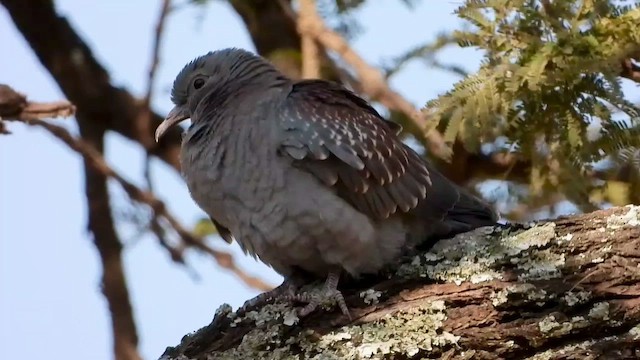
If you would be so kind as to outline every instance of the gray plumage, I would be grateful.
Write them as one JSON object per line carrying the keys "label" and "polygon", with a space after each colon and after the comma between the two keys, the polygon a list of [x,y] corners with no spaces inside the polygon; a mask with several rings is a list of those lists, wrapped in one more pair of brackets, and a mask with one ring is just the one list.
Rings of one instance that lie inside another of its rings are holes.
{"label": "gray plumage", "polygon": [[172,91],[172,100],[176,106],[155,134],[159,137],[169,127],[187,118],[193,120],[183,139],[181,154],[183,174],[193,199],[213,220],[223,238],[229,242],[235,239],[246,253],[257,257],[288,279],[300,270],[320,277],[345,271],[354,276],[375,272],[398,258],[404,250],[425,241],[496,223],[496,214],[488,205],[449,181],[397,137],[399,126],[382,118],[368,103],[340,85],[320,80],[295,81],[287,78],[265,59],[240,49],[225,49],[206,54],[187,64],[177,76]]}

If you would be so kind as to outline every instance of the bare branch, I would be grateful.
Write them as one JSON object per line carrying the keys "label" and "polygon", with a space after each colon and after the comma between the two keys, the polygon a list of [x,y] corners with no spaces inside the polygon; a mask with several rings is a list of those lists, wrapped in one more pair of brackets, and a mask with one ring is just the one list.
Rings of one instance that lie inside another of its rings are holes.
{"label": "bare branch", "polygon": [[[163,33],[166,20],[171,8],[171,0],[162,0],[160,12],[156,25],[152,45],[153,49],[148,74],[146,95],[144,101],[143,119],[137,123],[141,128],[137,131],[141,134],[147,134],[142,143],[147,150],[153,142],[153,139],[148,136],[152,132],[151,125],[153,122],[153,113],[151,107],[151,103],[155,80],[155,76],[160,60],[159,56]],[[179,251],[170,245],[166,238],[166,235],[163,228],[159,223],[157,217],[153,216],[150,221],[149,228],[155,235],[161,245],[168,250],[173,261],[186,266],[183,255],[183,251]],[[144,166],[144,176],[148,191],[153,193],[153,185],[151,175],[151,154],[147,151]]]}
{"label": "bare branch", "polygon": [[151,125],[153,120],[153,113],[151,107],[151,101],[153,92],[155,76],[159,63],[159,55],[165,21],[170,10],[171,0],[162,0],[162,4],[156,26],[152,46],[152,54],[148,72],[148,76],[146,94],[143,101],[144,108],[142,112],[142,120],[136,123],[141,128],[138,130],[139,134],[144,134],[144,139],[140,139],[140,141],[145,148],[148,148],[155,143],[152,133]]}
{"label": "bare branch", "polygon": [[[111,213],[110,197],[107,187],[107,176],[91,166],[89,159],[84,158],[85,192],[88,208],[88,227],[93,236],[93,240],[99,254],[102,265],[102,278],[101,289],[107,301],[111,317],[113,337],[114,356],[116,360],[142,360],[138,347],[139,339],[125,273],[122,254],[123,246],[116,231],[113,217]],[[91,126],[85,122],[79,120],[80,133],[87,145],[91,147],[98,155],[103,153],[105,129]],[[27,122],[31,124],[44,123],[42,119],[33,119]]]}
{"label": "bare branch", "polygon": [[0,119],[9,120],[16,120],[29,121],[35,119],[39,119],[57,117],[68,117],[74,115],[76,109],[74,105],[66,101],[61,101],[46,103],[28,102],[26,98],[23,94],[17,92],[7,85],[0,84]]}
{"label": "bare branch", "polygon": [[153,93],[153,87],[155,79],[155,75],[158,67],[160,59],[159,55],[165,23],[171,7],[171,0],[162,0],[162,5],[155,29],[155,35],[153,41],[153,50],[148,74],[147,87],[145,99],[145,103],[150,112],[150,104]]}

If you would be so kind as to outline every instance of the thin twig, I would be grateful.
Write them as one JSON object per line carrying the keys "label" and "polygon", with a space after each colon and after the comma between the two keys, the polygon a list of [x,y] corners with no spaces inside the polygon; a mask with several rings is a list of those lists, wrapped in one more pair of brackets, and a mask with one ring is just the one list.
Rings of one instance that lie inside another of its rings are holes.
{"label": "thin twig", "polygon": [[138,123],[139,138],[142,145],[147,149],[148,149],[155,145],[155,141],[151,135],[153,133],[150,128],[152,121],[151,98],[152,100],[155,76],[159,63],[159,54],[165,22],[170,9],[171,0],[162,0],[161,10],[157,21],[153,40],[152,53],[148,74],[148,79],[147,84],[146,95],[143,101],[143,109],[137,123]]}
{"label": "thin twig", "polygon": [[[163,0],[159,16],[156,23],[154,36],[152,44],[153,49],[148,74],[146,95],[144,99],[144,109],[143,111],[144,117],[141,122],[143,128],[140,134],[149,134],[148,127],[152,122],[153,113],[151,107],[151,103],[155,81],[155,77],[160,60],[160,49],[166,20],[171,8],[171,0]],[[154,234],[160,243],[165,249],[169,250],[172,260],[183,265],[186,265],[183,257],[183,253],[170,246],[163,228],[158,222],[158,218],[154,216],[150,221],[149,228]],[[147,150],[144,165],[144,175],[147,191],[153,192],[153,185],[151,171],[151,155]]]}
{"label": "thin twig", "polygon": [[159,54],[166,20],[171,8],[171,0],[163,0],[160,13],[155,28],[155,35],[153,39],[153,50],[149,69],[145,101],[145,105],[150,109],[150,104],[153,93],[153,87],[155,80],[155,76],[160,60]]}

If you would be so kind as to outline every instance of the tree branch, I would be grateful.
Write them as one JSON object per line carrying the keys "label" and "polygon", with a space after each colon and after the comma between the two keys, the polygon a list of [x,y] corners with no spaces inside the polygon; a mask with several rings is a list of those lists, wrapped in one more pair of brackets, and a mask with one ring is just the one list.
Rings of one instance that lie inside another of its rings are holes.
{"label": "tree branch", "polygon": [[[149,66],[146,95],[144,98],[144,113],[143,120],[138,123],[140,126],[139,133],[147,135],[144,140],[143,146],[147,149],[151,147],[156,139],[149,136],[153,131],[151,124],[153,123],[153,112],[151,108],[151,103],[153,92],[156,72],[160,61],[160,50],[165,23],[171,7],[171,0],[162,0],[160,12],[156,23],[152,45],[152,54]],[[186,265],[181,251],[177,251],[169,245],[164,229],[159,223],[157,217],[153,216],[149,225],[149,228],[155,235],[161,245],[165,248],[169,250],[172,259],[176,262]],[[147,191],[153,192],[153,185],[151,171],[151,155],[147,150],[144,165],[144,177],[146,181]]]}
{"label": "tree branch", "polygon": [[156,72],[159,65],[160,59],[159,55],[160,51],[160,47],[163,35],[164,25],[170,10],[171,0],[162,0],[161,10],[156,25],[152,45],[152,54],[148,72],[148,76],[146,94],[143,101],[144,103],[144,119],[137,124],[141,126],[137,133],[145,135],[144,141],[140,141],[145,148],[150,148],[154,142],[155,144],[155,137],[150,135],[155,132],[155,127],[152,127],[153,119],[153,113],[151,107],[151,102],[152,98]]}
{"label": "tree branch", "polygon": [[[229,0],[230,4],[242,19],[256,48],[257,52],[274,63],[279,69],[292,78],[300,78],[301,73],[299,57],[300,51],[300,40],[296,28],[296,22],[283,14],[278,1],[274,0]],[[288,3],[292,0],[282,0]]]}
{"label": "tree branch", "polygon": [[0,120],[15,120],[28,121],[36,119],[40,119],[56,117],[69,117],[74,115],[76,110],[74,105],[66,101],[62,101],[47,103],[28,102],[26,96],[17,92],[7,85],[0,84]]}
{"label": "tree branch", "polygon": [[439,242],[431,249],[416,256],[410,256],[379,276],[343,284],[342,290],[353,317],[352,323],[338,309],[320,310],[301,320],[296,317],[292,306],[282,303],[272,304],[240,316],[226,304],[220,307],[209,325],[184,337],[178,346],[167,348],[161,360],[218,359],[248,359],[329,358],[352,359],[374,358],[399,359],[632,359],[640,355],[640,251],[640,207],[628,206],[528,225],[514,225],[480,229]]}
{"label": "tree branch", "polygon": [[[93,166],[89,158],[84,158],[85,178],[85,191],[89,211],[88,220],[88,227],[91,232],[102,263],[102,278],[101,289],[107,301],[111,315],[115,360],[142,360],[138,350],[138,336],[124,270],[122,255],[123,248],[114,226],[107,187],[107,177]],[[78,121],[81,135],[86,143],[90,145],[97,154],[102,154],[104,143],[104,129],[91,126],[82,121]],[[51,125],[39,119],[33,119],[29,123]]]}
{"label": "tree branch", "polygon": [[[122,245],[115,231],[109,203],[109,196],[107,190],[106,176],[89,165],[89,161],[85,159],[86,194],[89,211],[89,229],[94,237],[94,242],[101,258],[102,268],[102,291],[108,303],[111,316],[115,358],[119,360],[142,360],[137,349],[138,337],[122,263]],[[52,116],[70,116],[74,114],[76,107],[65,101],[50,103],[34,103],[28,102],[25,96],[4,85],[0,85],[0,118],[8,120],[16,120],[25,122],[29,124],[38,124],[55,133],[65,135],[68,139],[72,139],[71,135],[63,128],[46,123],[41,119]],[[85,137],[87,144],[91,144],[96,156],[100,156],[103,146],[103,129],[88,126],[79,120],[81,134]]]}

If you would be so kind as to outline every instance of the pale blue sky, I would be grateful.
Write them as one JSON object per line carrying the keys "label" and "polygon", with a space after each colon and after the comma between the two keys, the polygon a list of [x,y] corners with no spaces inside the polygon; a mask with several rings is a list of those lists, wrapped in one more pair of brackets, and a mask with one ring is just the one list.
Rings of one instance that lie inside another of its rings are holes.
{"label": "pale blue sky", "polygon": [[[0,344],[5,358],[112,359],[110,324],[106,302],[99,290],[100,270],[98,255],[86,230],[86,210],[80,158],[60,142],[41,129],[12,123],[9,127],[13,135],[0,137]],[[176,345],[183,335],[209,323],[217,306],[225,302],[235,307],[257,294],[202,255],[190,251],[188,259],[201,278],[196,282],[182,269],[174,264],[151,236],[134,239],[121,228],[126,244],[125,260],[127,277],[140,337],[140,351],[146,359],[156,359],[168,345]],[[160,1],[105,1],[57,0],[58,10],[66,16],[110,73],[114,83],[140,96],[145,90],[152,34]],[[171,107],[167,91],[175,75],[187,61],[210,50],[233,46],[254,49],[239,17],[222,1],[213,1],[200,21],[197,8],[186,8],[169,17],[161,54],[153,106],[161,115]],[[394,0],[371,2],[356,14],[365,31],[351,45],[370,62],[376,64],[434,37],[439,31],[453,27],[459,22],[452,13],[459,1],[423,1],[412,10]],[[15,28],[4,8],[0,7],[0,42],[5,50],[0,59],[0,83],[7,83],[37,101],[59,100],[64,96]],[[420,62],[413,62],[393,78],[392,86],[418,106],[449,88],[456,78],[450,74],[428,70]],[[154,185],[171,210],[190,227],[202,214],[190,198],[179,176],[159,162],[154,162],[153,173]],[[138,184],[142,184],[143,155],[139,148],[121,137],[113,134],[107,137],[107,159],[112,166]],[[235,244],[231,247],[220,241],[213,241],[215,247],[233,252],[238,263],[250,273],[258,274],[275,285],[281,278],[267,267],[243,256]],[[477,51],[453,49],[442,54],[447,60],[473,70],[481,57]],[[114,204],[126,204],[126,197],[113,185]],[[74,120],[67,119],[54,121],[76,132]]]}

